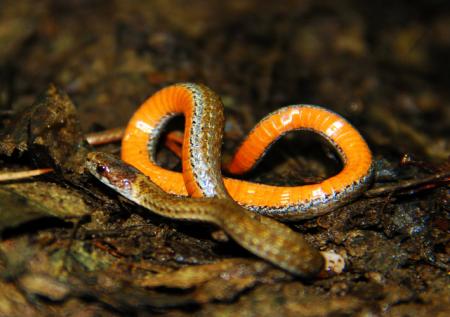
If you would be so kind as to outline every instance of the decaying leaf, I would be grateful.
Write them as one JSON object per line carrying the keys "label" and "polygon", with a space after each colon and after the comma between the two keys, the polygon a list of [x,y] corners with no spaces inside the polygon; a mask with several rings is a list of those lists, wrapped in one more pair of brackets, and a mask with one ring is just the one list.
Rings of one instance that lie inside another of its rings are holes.
{"label": "decaying leaf", "polygon": [[191,295],[194,300],[199,303],[205,303],[214,300],[228,300],[233,298],[246,289],[251,287],[260,282],[264,282],[269,283],[278,280],[288,280],[292,278],[286,273],[276,269],[267,263],[260,261],[241,259],[227,259],[211,264],[185,267],[174,272],[168,272],[151,275],[138,279],[134,283],[142,287],[155,288],[162,287],[172,289],[191,289],[192,293]]}
{"label": "decaying leaf", "polygon": [[74,191],[55,184],[46,182],[34,181],[35,182],[0,185],[0,231],[5,228],[16,226],[28,221],[42,217],[54,216],[63,219],[81,217],[90,213],[90,209],[85,203],[81,195]]}
{"label": "decaying leaf", "polygon": [[26,274],[19,279],[19,282],[22,288],[26,290],[27,293],[43,296],[54,301],[58,300],[62,300],[69,294],[70,290],[68,286],[54,279],[49,276],[42,274]]}
{"label": "decaying leaf", "polygon": [[44,94],[40,97],[36,103],[18,113],[0,133],[0,154],[10,156],[16,153],[20,156],[26,153],[30,155],[35,164],[40,167],[51,167],[66,173],[74,173],[79,174],[83,172],[84,168],[84,158],[88,150],[81,131],[80,124],[75,107],[67,95],[52,85],[51,85]]}

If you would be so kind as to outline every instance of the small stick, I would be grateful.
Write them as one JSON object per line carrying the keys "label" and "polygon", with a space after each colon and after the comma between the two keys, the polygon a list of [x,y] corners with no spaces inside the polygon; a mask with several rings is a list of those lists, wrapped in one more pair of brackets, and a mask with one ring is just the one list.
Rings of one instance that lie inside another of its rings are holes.
{"label": "small stick", "polygon": [[[95,133],[90,133],[86,135],[86,139],[89,144],[94,145],[100,145],[118,141],[122,139],[125,129],[122,127],[118,128],[115,128]],[[53,168],[43,168],[41,169],[37,169],[24,171],[8,172],[0,172],[0,182],[3,182],[28,178],[45,174],[53,172]]]}
{"label": "small stick", "polygon": [[121,140],[124,134],[126,128],[120,127],[119,128],[115,128],[98,132],[90,133],[86,134],[85,138],[90,145],[101,145],[119,141],[120,140]]}
{"label": "small stick", "polygon": [[49,168],[42,168],[44,169],[39,169],[24,171],[10,172],[6,172],[0,173],[0,182],[4,181],[8,181],[21,179],[26,178],[42,175],[53,171],[53,169]]}
{"label": "small stick", "polygon": [[440,185],[441,183],[445,184],[450,182],[450,172],[446,172],[442,173],[438,173],[422,179],[418,179],[408,180],[402,181],[396,184],[383,186],[369,190],[364,193],[364,196],[369,197],[375,197],[384,195],[396,192],[421,186],[425,186],[425,190],[426,189],[430,188],[429,184],[433,188]]}

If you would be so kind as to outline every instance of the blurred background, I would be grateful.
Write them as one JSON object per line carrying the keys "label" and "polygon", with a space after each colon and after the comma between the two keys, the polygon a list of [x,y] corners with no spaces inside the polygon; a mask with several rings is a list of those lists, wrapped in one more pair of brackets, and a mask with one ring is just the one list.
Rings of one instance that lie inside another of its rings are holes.
{"label": "blurred background", "polygon": [[360,128],[377,152],[395,157],[409,151],[422,158],[440,160],[448,157],[450,128],[449,83],[450,14],[448,1],[375,1],[371,2],[349,1],[187,1],[183,0],[125,1],[76,0],[62,1],[22,1],[2,0],[0,4],[0,109],[4,112],[26,107],[52,82],[66,91],[78,107],[84,131],[93,131],[124,125],[133,112],[144,99],[160,88],[175,82],[190,81],[205,83],[221,95],[228,110],[236,112],[244,131],[250,129],[257,120],[272,110],[293,103],[321,104],[347,117]]}

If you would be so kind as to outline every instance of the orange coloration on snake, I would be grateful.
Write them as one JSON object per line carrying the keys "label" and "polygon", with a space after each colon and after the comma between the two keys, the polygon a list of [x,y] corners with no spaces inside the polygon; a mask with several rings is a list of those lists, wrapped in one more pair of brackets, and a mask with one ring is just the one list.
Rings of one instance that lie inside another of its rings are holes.
{"label": "orange coloration on snake", "polygon": [[[161,90],[147,100],[130,120],[122,142],[122,161],[104,153],[93,152],[88,155],[86,165],[89,171],[102,182],[136,203],[158,214],[172,219],[206,221],[218,226],[243,247],[262,258],[294,274],[304,277],[314,276],[323,269],[326,256],[318,252],[300,235],[287,226],[273,219],[250,212],[242,207],[283,220],[309,218],[328,212],[354,198],[368,186],[373,171],[371,153],[362,137],[346,120],[336,114],[320,107],[301,105],[282,108],[263,119],[250,133],[227,168],[230,172],[242,173],[252,168],[261,158],[272,143],[284,133],[297,129],[306,129],[319,133],[333,145],[341,157],[344,167],[340,173],[318,184],[292,187],[271,186],[222,177],[220,154],[224,121],[223,106],[218,96],[206,86],[186,83],[171,86]],[[177,114],[184,114],[186,124],[181,152],[183,173],[167,170],[157,165],[154,158],[160,133],[170,118]],[[193,198],[182,197],[188,194]]]}
{"label": "orange coloration on snake", "polygon": [[[289,106],[276,111],[266,117],[253,129],[237,151],[227,168],[230,173],[241,174],[253,168],[274,141],[287,132],[293,130],[308,130],[319,134],[331,143],[342,159],[343,169],[336,175],[316,184],[289,187],[267,185],[230,178],[222,178],[227,192],[221,191],[216,183],[223,183],[219,168],[204,165],[212,156],[220,156],[221,138],[223,127],[223,106],[218,96],[205,86],[194,84],[178,84],[162,89],[143,103],[133,116],[128,125],[122,143],[122,159],[142,172],[166,192],[178,195],[189,195],[195,197],[223,197],[229,194],[237,203],[246,208],[276,218],[288,220],[311,218],[328,212],[352,200],[364,190],[370,182],[373,170],[371,152],[363,138],[353,126],[340,116],[326,109],[317,106],[303,105]],[[156,141],[168,120],[176,114],[183,114],[186,122],[182,152],[183,173],[168,170],[156,164],[154,157],[156,150]]]}

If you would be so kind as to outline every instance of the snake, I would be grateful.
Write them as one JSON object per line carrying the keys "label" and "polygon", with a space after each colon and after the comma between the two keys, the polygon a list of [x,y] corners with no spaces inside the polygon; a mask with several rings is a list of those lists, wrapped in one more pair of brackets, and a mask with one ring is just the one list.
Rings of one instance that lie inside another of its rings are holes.
{"label": "snake", "polygon": [[[339,155],[343,164],[342,170],[335,175],[317,184],[290,187],[261,184],[222,176],[221,167],[221,150],[224,121],[224,108],[219,96],[205,85],[193,83],[180,83],[161,89],[145,101],[128,122],[122,142],[121,159],[103,152],[92,152],[87,155],[86,167],[97,179],[130,200],[158,214],[172,219],[210,222],[221,228],[240,245],[252,253],[293,274],[306,278],[314,276],[324,268],[324,257],[299,234],[286,225],[276,220],[288,221],[311,218],[327,213],[353,200],[369,186],[373,176],[373,163],[371,151],[362,136],[347,120],[335,113],[322,107],[310,105],[292,105],[277,110],[261,120],[242,143],[226,168],[231,173],[242,174],[252,169],[263,157],[273,143],[284,134],[293,130],[307,130],[317,133],[330,143]],[[185,128],[182,150],[182,173],[166,169],[157,164],[155,158],[159,138],[169,120],[180,113],[185,116]]]}

